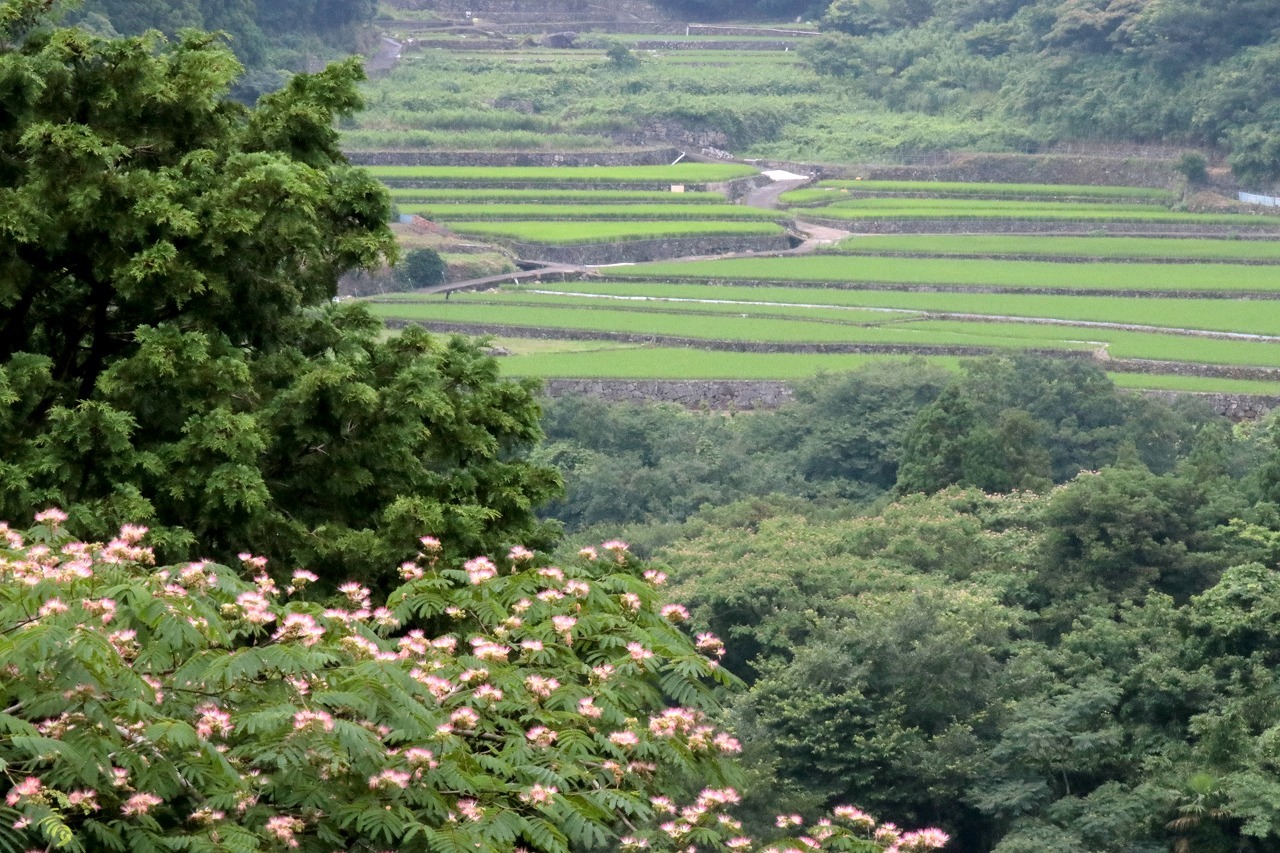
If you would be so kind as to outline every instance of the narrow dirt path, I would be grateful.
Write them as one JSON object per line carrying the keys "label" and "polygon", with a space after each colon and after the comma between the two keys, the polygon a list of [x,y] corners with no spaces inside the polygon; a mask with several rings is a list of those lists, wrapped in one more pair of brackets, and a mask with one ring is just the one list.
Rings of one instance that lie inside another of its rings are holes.
{"label": "narrow dirt path", "polygon": [[401,42],[386,36],[382,36],[377,54],[365,61],[366,70],[370,72],[389,72],[396,66],[400,58],[403,46]]}
{"label": "narrow dirt path", "polygon": [[810,182],[811,178],[802,177],[793,179],[779,180],[753,190],[743,199],[743,203],[747,206],[766,209],[776,209],[779,205],[779,198],[782,193],[798,188]]}
{"label": "narrow dirt path", "polygon": [[[744,197],[743,202],[746,206],[772,210],[779,207],[781,195],[791,190],[797,189],[812,182],[812,177],[797,175],[782,177],[788,173],[780,172],[765,172],[766,175],[777,176],[771,183],[753,190]],[[805,235],[807,239],[799,246],[785,254],[805,254],[810,253],[821,247],[835,244],[850,236],[849,232],[826,226],[797,222],[796,230]]]}

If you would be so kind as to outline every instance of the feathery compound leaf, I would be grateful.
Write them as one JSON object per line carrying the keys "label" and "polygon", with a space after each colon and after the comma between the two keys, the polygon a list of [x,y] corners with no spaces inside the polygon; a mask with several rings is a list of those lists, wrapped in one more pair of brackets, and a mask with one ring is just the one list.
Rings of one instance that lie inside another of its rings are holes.
{"label": "feathery compound leaf", "polygon": [[[361,584],[345,584],[326,609],[306,601],[283,605],[275,582],[263,574],[251,584],[201,563],[151,570],[141,528],[125,528],[111,545],[60,544],[56,512],[42,535],[59,547],[46,550],[9,531],[11,557],[0,564],[0,637],[17,649],[1,683],[0,760],[13,784],[9,829],[24,846],[162,853],[234,853],[293,847],[303,850],[508,851],[518,846],[549,853],[606,846],[626,819],[657,853],[674,853],[691,832],[714,848],[730,830],[717,817],[738,798],[730,789],[696,791],[699,779],[720,780],[736,743],[691,707],[709,695],[701,676],[711,668],[688,641],[656,621],[657,596],[614,542],[617,558],[566,570],[538,564],[530,552],[514,548],[505,558],[474,557],[452,570],[434,547],[425,552],[410,588],[393,593],[404,611],[434,613],[429,620],[400,627]],[[656,829],[650,798],[683,790],[695,804]],[[177,618],[191,630],[159,630]]]}

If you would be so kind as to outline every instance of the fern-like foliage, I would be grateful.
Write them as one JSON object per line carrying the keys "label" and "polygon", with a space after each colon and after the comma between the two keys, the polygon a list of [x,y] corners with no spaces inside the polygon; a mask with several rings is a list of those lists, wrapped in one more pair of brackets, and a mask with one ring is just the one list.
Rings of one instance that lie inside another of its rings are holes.
{"label": "fern-like foliage", "polygon": [[[730,781],[736,740],[707,721],[715,685],[732,683],[715,662],[724,647],[704,634],[692,641],[671,622],[683,609],[660,608],[661,573],[639,566],[619,542],[564,567],[543,566],[523,547],[497,559],[478,557],[459,567],[444,564],[437,541],[425,537],[420,558],[401,567],[404,583],[376,608],[368,588],[347,583],[338,601],[314,601],[303,570],[282,590],[265,570],[265,561],[246,554],[239,569],[200,562],[154,570],[143,527],[127,527],[108,544],[74,543],[61,534],[62,513],[48,510],[26,534],[0,526],[0,778],[9,782],[0,824],[0,850],[130,851],[134,853],[369,850],[563,853],[612,845],[665,849],[743,847],[725,810],[739,800],[732,788],[689,789],[690,780]],[[847,825],[837,837],[866,844],[870,826]]]}

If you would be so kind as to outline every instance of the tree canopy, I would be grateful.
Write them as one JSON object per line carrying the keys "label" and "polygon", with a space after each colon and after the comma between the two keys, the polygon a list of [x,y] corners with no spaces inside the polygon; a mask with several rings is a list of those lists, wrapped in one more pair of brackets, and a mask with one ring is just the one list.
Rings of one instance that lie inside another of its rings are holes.
{"label": "tree canopy", "polygon": [[250,73],[236,82],[236,94],[248,100],[280,87],[287,77],[286,71],[303,71],[312,59],[354,52],[360,44],[360,27],[373,19],[377,4],[370,0],[190,0],[86,0],[70,19],[104,36],[140,35],[152,29],[174,38],[184,27],[225,33],[237,57],[250,69]]}
{"label": "tree canopy", "polygon": [[25,1],[7,3],[0,74],[6,109],[0,128],[0,310],[0,512],[17,521],[50,503],[65,507],[75,532],[102,538],[125,522],[148,524],[163,559],[205,556],[227,559],[246,547],[285,565],[305,566],[333,580],[357,576],[378,584],[423,534],[439,535],[469,553],[544,540],[532,508],[557,490],[558,476],[521,456],[540,435],[530,385],[498,380],[496,365],[471,342],[434,340],[417,332],[384,341],[380,325],[361,309],[331,304],[340,274],[394,255],[387,194],[375,181],[347,164],[337,147],[334,119],[358,107],[359,64],[348,60],[315,75],[300,75],[249,110],[227,96],[240,65],[217,38],[189,32],[173,43],[155,34],[111,41],[77,29],[21,28],[35,22]]}

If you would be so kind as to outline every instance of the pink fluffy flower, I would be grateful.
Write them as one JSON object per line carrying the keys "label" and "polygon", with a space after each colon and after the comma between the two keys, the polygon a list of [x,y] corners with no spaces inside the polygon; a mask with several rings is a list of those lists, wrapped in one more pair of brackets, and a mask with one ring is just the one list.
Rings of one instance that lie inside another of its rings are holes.
{"label": "pink fluffy flower", "polygon": [[287,816],[274,816],[266,821],[265,830],[291,849],[299,846],[299,842],[295,839],[295,834],[303,830],[306,826],[300,819]]}
{"label": "pink fluffy flower", "polygon": [[945,846],[950,839],[949,835],[944,831],[934,828],[927,828],[903,834],[898,842],[898,846],[904,851],[921,851],[939,849]]}
{"label": "pink fluffy flower", "polygon": [[493,562],[486,557],[480,556],[468,561],[464,564],[464,569],[467,573],[469,581],[472,585],[480,585],[491,579],[497,575],[497,570]]}
{"label": "pink fluffy flower", "polygon": [[49,508],[33,516],[37,523],[56,527],[66,521],[68,517],[66,513],[60,509],[56,508]]}
{"label": "pink fluffy flower", "polygon": [[537,675],[530,675],[525,680],[525,684],[528,690],[535,696],[541,699],[549,698],[552,692],[561,685],[555,678],[548,678]]}
{"label": "pink fluffy flower", "polygon": [[334,721],[331,715],[323,711],[302,710],[293,715],[293,727],[295,731],[318,731],[331,732],[334,728]]}
{"label": "pink fluffy flower", "polygon": [[554,786],[544,786],[540,784],[536,784],[527,791],[519,795],[520,800],[526,803],[534,805],[543,805],[548,804],[554,801],[554,796],[559,790]]}
{"label": "pink fluffy flower", "polygon": [[286,615],[280,627],[272,637],[277,641],[298,641],[304,646],[308,647],[316,645],[323,637],[326,630],[318,624],[314,618],[308,614],[296,613]]}
{"label": "pink fluffy flower", "polygon": [[526,732],[526,737],[530,744],[536,747],[543,748],[549,747],[558,738],[558,733],[555,731],[542,726],[535,726]]}
{"label": "pink fluffy flower", "polygon": [[68,612],[69,608],[66,604],[56,597],[47,600],[43,603],[38,612],[41,617],[60,614]]}
{"label": "pink fluffy flower", "polygon": [[374,790],[389,789],[403,789],[407,788],[411,778],[409,773],[392,769],[387,769],[369,778],[368,783],[369,788]]}
{"label": "pink fluffy flower", "polygon": [[208,739],[214,736],[227,736],[233,729],[229,713],[211,704],[204,704],[195,709],[198,716],[196,730],[199,737]]}
{"label": "pink fluffy flower", "polygon": [[635,733],[628,731],[619,731],[609,735],[610,742],[617,746],[626,747],[633,747],[639,743],[639,737]]}
{"label": "pink fluffy flower", "polygon": [[684,606],[677,604],[669,604],[662,607],[660,611],[662,616],[672,622],[680,622],[689,619],[689,611]]}
{"label": "pink fluffy flower", "polygon": [[627,644],[626,647],[631,658],[635,661],[639,662],[654,657],[653,652],[645,648],[641,643],[633,641]]}
{"label": "pink fluffy flower", "polygon": [[145,815],[154,807],[163,803],[163,799],[153,794],[144,792],[135,794],[126,800],[121,809],[121,813],[126,816]]}
{"label": "pink fluffy flower", "polygon": [[13,806],[23,799],[36,797],[41,794],[44,788],[43,783],[36,777],[28,776],[10,790],[6,796],[6,805]]}

